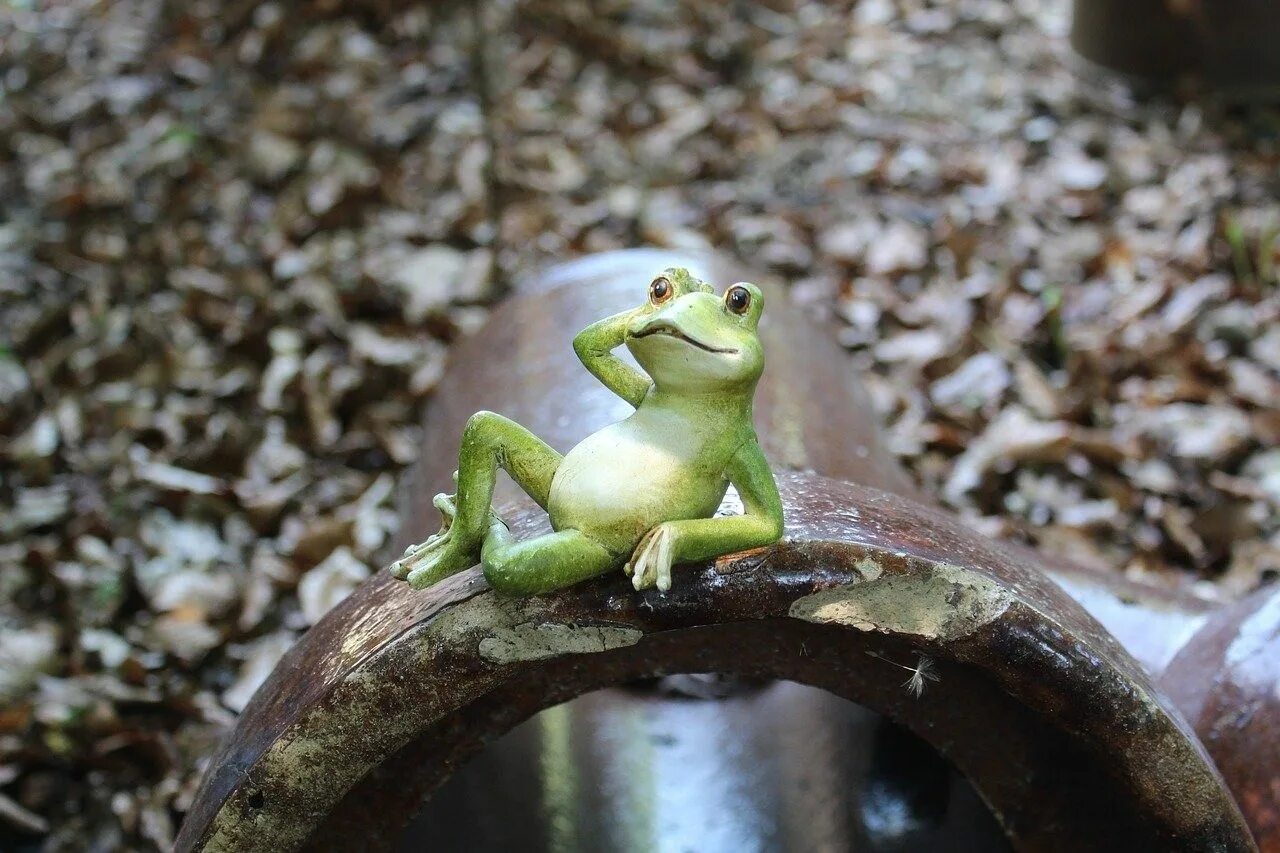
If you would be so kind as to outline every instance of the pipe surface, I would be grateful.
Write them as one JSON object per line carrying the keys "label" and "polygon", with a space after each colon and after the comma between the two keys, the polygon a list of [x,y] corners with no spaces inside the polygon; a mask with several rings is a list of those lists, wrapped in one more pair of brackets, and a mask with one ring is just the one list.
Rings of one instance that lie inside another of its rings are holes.
{"label": "pipe surface", "polygon": [[[944,754],[975,785],[1016,848],[1039,850],[1255,850],[1239,810],[1196,737],[1164,700],[1135,661],[1040,570],[935,511],[897,496],[808,474],[783,473],[778,482],[788,514],[787,538],[776,546],[682,569],[673,591],[636,593],[619,573],[549,595],[515,600],[494,595],[476,567],[418,593],[384,575],[369,581],[327,615],[292,649],[246,710],[233,736],[216,758],[184,826],[178,849],[257,851],[390,849],[418,805],[478,749],[535,713],[600,688],[673,673],[722,672],[753,679],[786,679],[821,688],[891,718]],[[896,663],[917,661],[929,656],[936,679],[919,699],[904,689]],[[525,502],[505,508],[517,536],[547,531],[544,513]],[[647,790],[641,776],[627,790]]]}
{"label": "pipe surface", "polygon": [[[667,829],[663,841],[703,851],[757,849],[859,849],[867,851],[930,848],[998,850],[1008,846],[985,805],[949,763],[926,747],[904,761],[866,761],[913,736],[876,715],[823,691],[784,682],[734,692],[727,704],[698,701],[668,690],[607,689],[536,717],[508,734],[459,770],[423,808],[401,843],[406,853],[430,841],[449,850],[564,850],[566,831],[580,849],[634,849],[635,819],[627,814],[625,797],[557,801],[555,785],[541,770],[550,763],[568,765],[581,790],[610,790],[638,764],[654,777],[682,781],[663,786],[655,804]],[[563,453],[593,430],[626,416],[629,407],[585,371],[572,353],[572,335],[595,320],[636,305],[653,275],[670,265],[683,265],[719,289],[751,276],[722,256],[706,253],[632,250],[584,257],[516,282],[516,298],[497,308],[484,332],[459,346],[427,417],[422,456],[405,490],[407,543],[437,522],[430,495],[449,488],[456,458],[433,448],[451,449],[471,413],[486,408],[513,417]],[[767,307],[760,327],[768,364],[754,406],[762,445],[777,467],[818,472],[923,500],[910,478],[894,461],[871,417],[871,401],[851,374],[833,329],[790,306],[785,293],[766,286]],[[639,727],[655,742],[682,745],[677,755],[626,746],[615,733]],[[687,781],[691,767],[705,780],[732,780],[739,807],[726,807],[715,787]],[[779,775],[813,794],[795,798],[780,789]],[[504,477],[497,501],[521,497]],[[802,744],[786,724],[804,719]],[[495,811],[507,817],[499,823],[484,818]],[[779,752],[780,737],[795,745]]]}
{"label": "pipe surface", "polygon": [[[440,520],[430,500],[436,492],[451,491],[459,437],[470,414],[487,409],[512,417],[563,453],[594,431],[625,417],[632,409],[588,374],[572,353],[572,337],[595,320],[639,304],[649,280],[668,265],[684,266],[719,289],[752,276],[716,253],[637,249],[604,253],[561,264],[516,283],[515,297],[498,306],[482,331],[459,343],[428,411],[420,459],[407,476],[402,492],[402,547],[436,529]],[[767,303],[760,330],[768,361],[754,404],[761,445],[777,469],[811,472],[872,487],[925,503],[931,503],[896,461],[881,436],[872,405],[829,324],[808,316],[787,301],[786,293],[766,286]],[[1193,595],[1130,581],[1116,574],[1099,572],[1024,551],[1025,556],[1040,563],[1153,673],[1158,673],[1202,625],[1216,606]],[[521,497],[514,485],[501,477],[494,504]]]}
{"label": "pipe surface", "polygon": [[[834,342],[771,291],[763,332],[769,365],[757,399],[757,425],[787,500],[788,540],[773,549],[682,569],[671,594],[633,593],[619,574],[534,600],[495,599],[475,569],[418,594],[380,574],[336,608],[290,652],[254,699],[204,781],[180,837],[179,849],[212,849],[226,842],[252,849],[395,847],[401,826],[464,759],[538,710],[605,686],[678,672],[725,672],[753,678],[797,680],[858,702],[902,724],[946,755],[972,780],[1014,844],[1025,849],[1203,849],[1253,849],[1238,809],[1197,738],[1152,685],[1151,678],[1222,630],[1205,602],[1047,561],[1025,549],[989,542],[927,506],[882,445],[869,407]],[[422,459],[405,492],[405,538],[418,538],[436,526],[429,495],[448,486],[462,423],[476,409],[491,408],[515,418],[561,449],[628,411],[575,363],[568,341],[587,322],[638,302],[651,275],[672,262],[691,266],[719,287],[744,276],[720,260],[671,253],[633,252],[606,255],[562,267],[519,289],[479,334],[460,344],[428,414]],[[652,719],[682,711],[647,694],[614,690],[564,712],[527,755],[549,780],[572,779],[574,734],[593,731],[579,719]],[[742,701],[738,719],[760,719],[756,737],[735,771],[769,753],[769,708],[791,708],[836,721],[817,732],[838,731],[857,711],[831,711],[819,694],[775,684]],[[935,659],[940,679],[918,700],[903,691],[896,665],[912,664],[924,653]],[[546,521],[506,487],[497,498],[526,534]],[[777,808],[775,827],[828,818],[840,807]],[[593,654],[569,652],[562,643],[584,626],[601,645]],[[1133,658],[1062,590],[1076,596],[1134,652]],[[846,841],[868,827],[863,818],[838,831]],[[648,770],[673,766],[651,756]],[[542,651],[528,660],[529,637]],[[861,482],[853,487],[813,473]],[[1275,637],[1261,633],[1263,654]]]}
{"label": "pipe surface", "polygon": [[1158,682],[1193,725],[1240,804],[1261,850],[1280,851],[1280,590],[1273,587],[1258,592],[1213,614],[1204,628],[1177,654]]}
{"label": "pipe surface", "polygon": [[[646,282],[667,265],[684,265],[719,288],[751,276],[718,254],[640,249],[600,254],[564,263],[517,283],[517,298],[498,308],[485,332],[458,349],[455,363],[466,367],[449,373],[427,422],[416,486],[404,491],[410,503],[405,530],[430,530],[435,521],[429,495],[448,488],[455,461],[451,454],[429,454],[430,448],[450,448],[471,413],[488,407],[516,418],[563,452],[599,427],[626,416],[629,407],[606,390],[568,354],[574,332],[596,319],[637,304]],[[868,396],[850,370],[833,330],[786,303],[786,295],[772,289],[761,331],[769,363],[755,404],[762,445],[777,468],[812,471],[930,503],[894,459],[881,437]],[[1209,623],[1220,605],[1187,592],[1138,582],[1009,546],[1037,564],[1094,617],[1156,678],[1180,653],[1199,660],[1198,643],[1216,649],[1221,633]],[[1266,832],[1275,845],[1276,803],[1280,801],[1280,737],[1262,737],[1263,723],[1239,737],[1227,737],[1205,718],[1202,732],[1249,814],[1256,833]],[[1191,720],[1198,720],[1216,681],[1183,666],[1174,695]],[[1262,704],[1271,734],[1280,733],[1280,695],[1267,699],[1267,684],[1280,685],[1280,677],[1256,687],[1246,706]],[[1265,648],[1280,662],[1280,637]],[[1269,594],[1280,602],[1280,589]]]}
{"label": "pipe surface", "polygon": [[1273,0],[1181,0],[1075,0],[1070,38],[1073,48],[1084,58],[1131,78],[1134,82],[1162,89],[1190,85],[1197,90],[1210,89],[1241,100],[1274,100],[1280,96],[1280,9]]}

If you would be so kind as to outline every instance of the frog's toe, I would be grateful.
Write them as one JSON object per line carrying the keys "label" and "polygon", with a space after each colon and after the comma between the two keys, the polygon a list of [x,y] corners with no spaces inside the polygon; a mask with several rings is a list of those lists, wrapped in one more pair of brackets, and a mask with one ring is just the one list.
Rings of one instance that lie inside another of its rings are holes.
{"label": "frog's toe", "polygon": [[441,533],[431,534],[427,539],[420,543],[409,545],[402,554],[402,560],[396,562],[401,562],[425,551],[437,542],[441,537]]}
{"label": "frog's toe", "polygon": [[426,557],[406,575],[406,579],[411,587],[419,590],[428,588],[437,582],[473,566],[478,560],[478,554],[468,553],[458,547],[445,547]]}
{"label": "frog's toe", "polygon": [[441,493],[433,497],[433,504],[437,510],[441,513],[442,519],[442,531],[448,529],[452,524],[456,516],[456,495],[452,495]]}
{"label": "frog's toe", "polygon": [[637,576],[637,572],[641,570],[641,561],[648,548],[649,543],[655,531],[651,530],[643,536],[638,544],[634,548],[630,557],[623,567],[624,574],[633,578]]}
{"label": "frog's toe", "polygon": [[388,570],[392,576],[398,580],[406,580],[409,570],[403,559],[392,563]]}
{"label": "frog's toe", "polygon": [[452,538],[450,531],[446,530],[431,536],[423,542],[418,544],[409,546],[400,559],[396,560],[389,568],[390,573],[398,579],[405,580],[417,566],[448,545]]}
{"label": "frog's toe", "polygon": [[624,571],[632,575],[632,585],[638,591],[654,587],[667,591],[671,585],[671,565],[674,554],[674,544],[672,534],[667,527],[660,525],[648,533],[637,547],[628,566]]}

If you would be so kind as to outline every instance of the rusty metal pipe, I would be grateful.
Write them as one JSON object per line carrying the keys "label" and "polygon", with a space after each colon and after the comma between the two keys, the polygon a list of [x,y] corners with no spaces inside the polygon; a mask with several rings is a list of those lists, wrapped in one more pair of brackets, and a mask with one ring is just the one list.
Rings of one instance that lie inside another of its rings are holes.
{"label": "rusty metal pipe", "polygon": [[1235,99],[1274,101],[1280,94],[1280,8],[1269,0],[1074,0],[1071,39],[1074,49],[1087,60],[1122,74],[1143,87],[1160,89],[1211,90]]}
{"label": "rusty metal pipe", "polygon": [[[833,343],[774,295],[763,331],[770,362],[757,404],[761,441],[780,472],[789,515],[788,542],[770,551],[685,570],[671,595],[633,594],[619,579],[605,579],[551,596],[517,602],[495,599],[474,570],[418,595],[382,577],[373,579],[306,635],[254,698],[202,786],[180,837],[179,850],[230,845],[255,848],[395,846],[401,826],[462,760],[533,713],[598,687],[673,672],[723,672],[800,681],[856,701],[900,722],[947,755],[972,780],[1014,844],[1025,849],[1254,848],[1237,807],[1196,736],[1153,687],[1150,676],[1049,577],[1050,571],[1117,633],[1168,638],[1134,649],[1152,673],[1181,658],[1214,626],[1205,603],[1045,562],[1026,550],[987,542],[921,501],[880,443],[870,411]],[[562,448],[627,411],[564,356],[575,328],[635,300],[635,291],[673,255],[638,252],[603,256],[553,271],[498,309],[486,330],[460,346],[428,417],[422,462],[406,488],[409,537],[430,526],[427,498],[448,483],[461,422],[479,407],[503,410]],[[600,633],[601,652],[528,658],[513,639],[550,625],[555,636],[590,625]],[[942,678],[928,701],[911,701],[882,659],[908,660],[925,652],[935,658]],[[680,258],[719,284],[744,276],[714,257]],[[536,529],[542,518],[510,491],[498,495],[524,531]],[[858,481],[853,487],[806,471]]]}
{"label": "rusty metal pipe", "polygon": [[1273,585],[1214,613],[1201,630],[1184,645],[1161,676],[1158,682],[1194,727],[1236,797],[1262,851],[1280,851],[1280,590]]}
{"label": "rusty metal pipe", "polygon": [[[454,446],[469,415],[485,408],[512,416],[557,448],[568,449],[588,434],[625,416],[630,407],[590,377],[570,354],[574,331],[635,302],[638,284],[668,264],[684,264],[719,286],[751,276],[718,254],[638,249],[590,256],[554,267],[517,283],[516,297],[499,306],[482,332],[459,344],[428,414],[421,458],[406,482],[404,535],[410,539],[437,524],[430,496],[449,487],[456,462]],[[924,503],[931,503],[896,462],[881,438],[870,402],[835,340],[834,330],[784,303],[784,294],[773,293],[761,331],[770,362],[757,394],[756,419],[763,447],[777,466],[863,484]],[[1025,552],[1039,562],[1153,674],[1159,673],[1217,606],[1191,594],[1132,582],[1116,574],[1099,572]],[[511,483],[501,483],[495,501],[519,498]]]}
{"label": "rusty metal pipe", "polygon": [[[449,447],[470,413],[484,407],[503,411],[526,423],[555,446],[566,449],[594,430],[625,415],[627,408],[570,359],[554,356],[567,351],[574,330],[633,303],[638,285],[667,264],[687,264],[706,280],[722,285],[751,276],[717,254],[633,250],[591,256],[558,266],[518,283],[517,298],[498,308],[490,325],[499,340],[480,334],[460,347],[455,362],[468,368],[449,372],[429,417],[423,448]],[[1240,801],[1263,848],[1280,847],[1280,696],[1280,674],[1248,677],[1254,692],[1243,697],[1222,644],[1239,636],[1238,608],[1226,608],[1187,592],[1146,584],[1007,546],[1044,570],[1114,636],[1154,679],[1176,659],[1180,666],[1160,682],[1198,729]],[[756,402],[758,427],[767,453],[780,467],[811,471],[930,503],[895,461],[882,442],[867,395],[845,365],[833,331],[798,311],[770,304],[763,332],[770,362]],[[428,529],[434,521],[429,495],[448,486],[455,459],[425,453],[414,477],[426,486],[408,489],[407,531]],[[1280,610],[1280,588],[1257,593],[1245,610],[1255,612],[1252,643],[1260,646],[1251,667],[1271,660],[1280,669],[1280,615],[1266,616]],[[1256,709],[1244,717],[1222,714],[1221,705]],[[509,358],[490,359],[494,348]]]}

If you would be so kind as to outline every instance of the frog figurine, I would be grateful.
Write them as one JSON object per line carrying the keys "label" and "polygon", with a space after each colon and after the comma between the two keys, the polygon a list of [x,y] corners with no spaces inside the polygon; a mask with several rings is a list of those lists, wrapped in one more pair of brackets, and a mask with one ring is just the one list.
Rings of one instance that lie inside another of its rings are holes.
{"label": "frog figurine", "polygon": [[[783,535],[783,512],[778,490],[753,428],[751,403],[765,361],[757,330],[764,302],[760,288],[747,283],[732,284],[721,298],[684,268],[671,268],[650,282],[645,304],[594,323],[574,337],[573,348],[589,372],[636,409],[630,416],[589,436],[564,456],[515,422],[488,411],[470,417],[462,435],[455,495],[437,495],[433,501],[444,517],[441,530],[391,565],[392,574],[420,590],[480,562],[489,584],[502,594],[531,595],[559,589],[622,567],[636,589],[670,589],[673,564],[708,559],[773,543]],[[490,506],[499,467],[549,514],[553,533],[518,542]],[[744,514],[715,516],[730,483],[738,490]],[[612,352],[624,343],[644,373]]]}

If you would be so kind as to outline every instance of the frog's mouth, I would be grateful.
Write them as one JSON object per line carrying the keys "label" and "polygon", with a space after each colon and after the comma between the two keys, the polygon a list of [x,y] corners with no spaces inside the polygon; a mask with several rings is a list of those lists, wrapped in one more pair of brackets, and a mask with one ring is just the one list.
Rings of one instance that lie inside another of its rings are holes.
{"label": "frog's mouth", "polygon": [[660,321],[648,326],[641,331],[630,336],[637,339],[654,335],[666,335],[677,339],[708,352],[724,354],[737,354],[738,350],[734,348],[715,347],[704,343],[690,336],[669,322]]}

